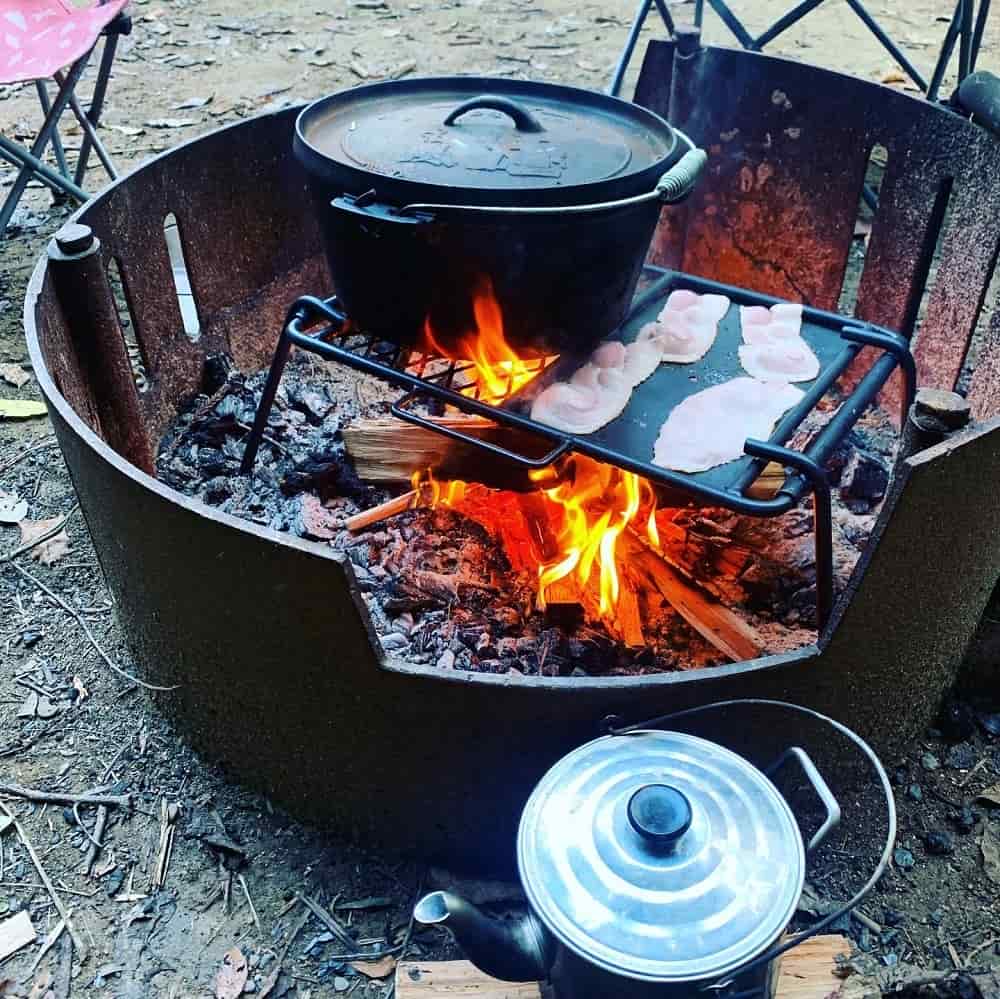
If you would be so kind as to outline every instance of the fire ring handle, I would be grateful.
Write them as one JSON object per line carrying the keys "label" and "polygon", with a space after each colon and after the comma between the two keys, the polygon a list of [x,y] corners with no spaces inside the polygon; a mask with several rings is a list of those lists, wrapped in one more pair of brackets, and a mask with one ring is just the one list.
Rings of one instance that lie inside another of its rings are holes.
{"label": "fire ring handle", "polygon": [[567,440],[561,441],[548,453],[538,458],[532,458],[490,442],[474,437],[454,428],[434,422],[414,412],[407,407],[429,393],[414,391],[407,394],[392,404],[390,411],[397,418],[482,450],[529,469],[540,469],[548,467],[570,450],[571,443]]}
{"label": "fire ring handle", "polygon": [[488,94],[473,98],[463,103],[453,110],[444,120],[444,126],[452,126],[460,116],[471,110],[480,109],[486,109],[499,111],[507,115],[513,120],[518,131],[536,133],[544,131],[543,127],[533,114],[517,102],[501,96]]}

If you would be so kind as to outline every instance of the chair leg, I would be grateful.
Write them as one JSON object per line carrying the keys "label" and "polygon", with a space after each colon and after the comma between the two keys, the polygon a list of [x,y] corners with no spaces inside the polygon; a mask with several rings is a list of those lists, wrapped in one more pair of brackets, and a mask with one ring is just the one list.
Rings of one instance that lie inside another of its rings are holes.
{"label": "chair leg", "polygon": [[0,158],[19,168],[28,168],[37,179],[51,188],[54,192],[68,195],[81,202],[88,200],[89,195],[70,180],[51,168],[48,164],[32,155],[22,147],[0,135]]}
{"label": "chair leg", "polygon": [[[119,33],[108,33],[105,38],[100,65],[91,103],[86,116],[95,128],[98,126],[117,49]],[[85,134],[78,159],[74,179],[78,185],[82,185],[93,143],[89,134]],[[116,172],[111,172],[111,178],[116,180]]]}
{"label": "chair leg", "polygon": [[[39,132],[28,153],[31,159],[22,159],[23,166],[0,209],[0,236],[5,232],[10,219],[32,176],[43,171],[38,171],[38,165],[74,89],[87,65],[90,53],[88,52],[74,63],[67,74],[65,80],[55,98]],[[58,173],[51,171],[54,176],[59,177]],[[60,177],[61,182],[70,184]]]}
{"label": "chair leg", "polygon": [[[117,171],[106,149],[97,134],[93,123],[80,104],[75,94],[71,92],[69,98],[70,108],[80,124],[93,149],[96,153],[109,177],[113,180],[117,179]],[[59,83],[62,79],[62,73],[56,73],[55,78]]]}
{"label": "chair leg", "polygon": [[[53,149],[58,167],[61,174],[68,179],[69,174],[64,151],[58,128],[52,134]],[[51,105],[45,81],[40,79],[35,81],[37,92],[44,116],[51,111]]]}
{"label": "chair leg", "polygon": [[610,96],[618,96],[628,67],[644,23],[650,11],[652,0],[640,0],[638,8],[621,56],[615,70],[607,91]]}

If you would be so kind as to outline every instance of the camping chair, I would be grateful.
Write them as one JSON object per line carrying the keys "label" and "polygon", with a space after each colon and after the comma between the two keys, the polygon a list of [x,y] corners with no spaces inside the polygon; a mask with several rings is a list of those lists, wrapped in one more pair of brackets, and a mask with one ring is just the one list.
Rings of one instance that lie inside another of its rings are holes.
{"label": "camping chair", "polygon": [[[57,192],[83,203],[89,197],[81,186],[91,152],[95,153],[112,180],[117,176],[114,165],[96,133],[119,36],[131,33],[131,20],[122,12],[129,0],[98,0],[92,7],[74,7],[70,0],[0,0],[0,83],[34,82],[45,119],[29,149],[0,133],[0,157],[20,169],[0,209],[0,235],[1,239],[29,181],[36,178]],[[59,120],[68,106],[85,133],[72,176],[58,132]],[[106,38],[90,107],[84,111],[74,91],[102,34]],[[57,170],[43,161],[43,155],[51,142]],[[50,98],[46,80],[51,77],[58,87],[54,98]]]}
{"label": "camping chair", "polygon": [[[974,70],[989,13],[991,0],[977,0],[966,0],[957,0],[930,81],[926,80],[903,51],[882,28],[860,0],[846,0],[850,8],[929,100],[937,100],[940,87],[955,46],[959,44],[958,82],[962,83]],[[757,37],[753,36],[724,0],[707,0],[707,4],[725,25],[744,49],[758,51],[823,4],[826,0],[801,0]],[[615,68],[608,90],[613,95],[618,95],[644,23],[655,6],[670,36],[675,34],[675,25],[665,0],[641,0],[620,59]],[[701,28],[706,0],[694,0],[694,25]]]}

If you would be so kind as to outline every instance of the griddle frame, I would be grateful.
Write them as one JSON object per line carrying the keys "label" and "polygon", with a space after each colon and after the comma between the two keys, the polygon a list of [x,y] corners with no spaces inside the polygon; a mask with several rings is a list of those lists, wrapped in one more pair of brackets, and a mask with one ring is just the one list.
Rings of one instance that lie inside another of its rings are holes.
{"label": "griddle frame", "polygon": [[[697,475],[668,470],[578,436],[550,428],[508,408],[462,393],[454,384],[457,375],[472,368],[470,362],[450,361],[354,331],[336,299],[302,296],[289,307],[244,453],[241,472],[251,474],[291,347],[297,347],[398,385],[407,391],[390,408],[394,416],[477,448],[494,457],[533,469],[545,468],[572,451],[637,474],[654,484],[667,487],[747,516],[776,517],[795,507],[809,493],[813,494],[818,626],[821,632],[829,620],[834,601],[834,579],[831,490],[825,464],[898,367],[903,376],[902,419],[906,418],[915,393],[916,371],[908,340],[896,332],[837,314],[804,306],[803,319],[822,326],[837,328],[844,345],[833,361],[822,369],[801,400],[780,419],[767,441],[747,438],[743,452],[755,460],[747,466],[735,469],[731,481],[722,487],[698,481]],[[413,411],[414,403],[428,399],[532,434],[553,444],[541,457],[529,457],[438,424]],[[801,451],[788,446],[788,440],[866,346],[880,353],[837,410]],[[650,266],[644,270],[653,283],[635,299],[629,318],[634,316],[678,281],[698,293],[722,294],[736,301],[769,307],[783,300],[693,276]],[[771,499],[755,499],[744,494],[769,461],[786,468],[785,482]]]}

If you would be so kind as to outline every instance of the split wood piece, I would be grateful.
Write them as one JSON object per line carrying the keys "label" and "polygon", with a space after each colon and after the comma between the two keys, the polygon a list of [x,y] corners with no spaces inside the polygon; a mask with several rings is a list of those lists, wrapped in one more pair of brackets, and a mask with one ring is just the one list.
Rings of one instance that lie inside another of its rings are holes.
{"label": "split wood piece", "polygon": [[4,803],[0,800],[0,814],[12,820],[13,827],[31,861],[57,912],[66,925],[81,963],[86,961],[89,951],[86,944],[72,922],[70,916],[70,911],[63,902],[52,883],[25,830],[14,814]]}
{"label": "split wood piece", "polygon": [[350,532],[359,532],[383,520],[404,512],[414,506],[417,499],[417,494],[415,490],[411,490],[401,495],[393,498],[367,510],[346,519],[345,526]]}
{"label": "split wood piece", "polygon": [[[505,983],[489,977],[466,961],[434,962],[400,962],[396,969],[395,988],[396,999],[455,999],[462,996],[468,999],[541,999],[542,993],[538,983]],[[808,940],[779,959],[776,977],[775,999],[826,999],[840,990],[843,982],[836,974],[836,959],[839,954],[850,955],[850,942],[840,935],[826,935]]]}
{"label": "split wood piece", "polygon": [[712,599],[687,582],[637,535],[630,527],[621,535],[621,541],[625,546],[632,568],[645,574],[653,584],[690,626],[735,663],[755,658],[761,654],[762,646],[755,632],[732,611],[719,602]]}
{"label": "split wood piece", "polygon": [[129,807],[131,803],[131,797],[127,795],[111,795],[102,793],[98,790],[78,794],[59,792],[46,792],[7,783],[0,783],[0,795],[5,795],[22,798],[37,803],[57,804],[66,805],[88,805]]}
{"label": "split wood piece", "polygon": [[0,923],[0,962],[22,948],[35,941],[37,934],[27,911],[21,911]]}
{"label": "split wood piece", "polygon": [[[413,473],[432,468],[441,479],[479,480],[484,467],[484,452],[473,446],[446,437],[431,430],[389,417],[374,419],[356,419],[342,431],[347,453],[359,478],[366,482],[402,484],[410,483]],[[444,416],[427,418],[436,425],[459,430],[474,438],[498,444],[531,457],[543,455],[552,445],[538,437],[476,417]]]}
{"label": "split wood piece", "polygon": [[626,572],[619,572],[619,597],[613,616],[615,628],[620,632],[622,640],[626,646],[633,648],[640,648],[645,646],[646,642],[642,626],[641,615],[637,593],[630,574]]}
{"label": "split wood piece", "polygon": [[754,481],[745,491],[747,497],[759,500],[768,500],[774,498],[784,484],[786,477],[786,472],[783,466],[775,462],[768,462]]}
{"label": "split wood piece", "polygon": [[169,867],[176,830],[176,824],[181,812],[181,807],[177,804],[168,804],[167,799],[162,797],[160,813],[160,832],[156,866],[154,872],[152,886],[155,891],[164,886]]}

